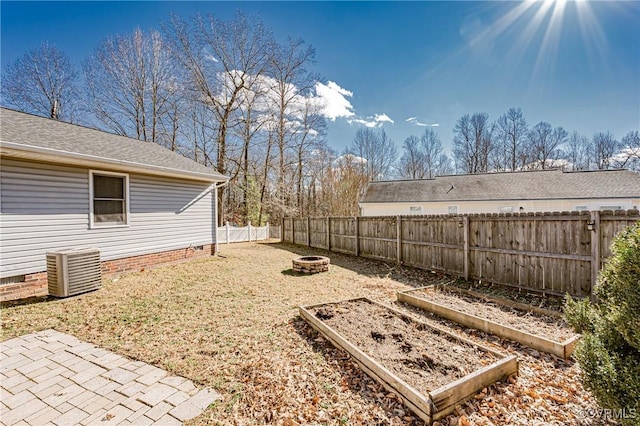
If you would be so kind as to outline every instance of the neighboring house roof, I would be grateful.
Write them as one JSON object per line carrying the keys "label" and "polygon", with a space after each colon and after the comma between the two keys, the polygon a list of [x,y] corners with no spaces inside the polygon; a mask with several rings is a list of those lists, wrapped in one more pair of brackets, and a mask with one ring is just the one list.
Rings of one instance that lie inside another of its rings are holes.
{"label": "neighboring house roof", "polygon": [[51,161],[74,165],[85,165],[89,167],[96,167],[108,165],[112,169],[129,171],[166,176],[186,178],[213,182],[229,180],[213,169],[193,161],[155,143],[146,142],[52,119],[40,117],[0,107],[0,154],[39,161]]}
{"label": "neighboring house roof", "polygon": [[640,198],[640,174],[626,170],[585,171],[565,172],[557,170],[438,176],[434,179],[369,182],[360,203],[426,202],[443,201],[531,200],[554,199],[631,198]]}

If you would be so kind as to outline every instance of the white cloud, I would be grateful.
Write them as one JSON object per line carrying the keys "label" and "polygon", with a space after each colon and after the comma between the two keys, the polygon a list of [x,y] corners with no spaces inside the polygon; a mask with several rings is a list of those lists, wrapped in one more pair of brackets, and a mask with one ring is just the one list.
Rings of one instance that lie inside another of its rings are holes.
{"label": "white cloud", "polygon": [[341,87],[334,82],[330,81],[326,85],[320,82],[316,82],[315,89],[316,94],[322,106],[323,115],[330,120],[334,121],[338,118],[354,117],[353,107],[347,97],[352,97],[354,93]]}
{"label": "white cloud", "polygon": [[429,124],[421,122],[417,120],[417,117],[411,117],[404,120],[407,122],[415,125],[421,127],[437,127],[440,125],[437,123]]}
{"label": "white cloud", "polygon": [[368,121],[364,119],[354,118],[355,119],[350,119],[346,121],[350,124],[356,123],[357,124],[361,124],[367,127],[375,127],[376,123],[373,121]]}
{"label": "white cloud", "polygon": [[205,59],[216,63],[220,61],[214,56],[209,47],[204,47],[201,51]]}
{"label": "white cloud", "polygon": [[346,89],[340,87],[337,83],[330,81],[329,81],[327,85],[330,89],[335,91],[346,96],[352,97],[353,96],[353,92]]}
{"label": "white cloud", "polygon": [[[328,120],[345,119],[350,124],[359,124],[371,128],[382,127],[384,123],[395,124],[394,120],[385,113],[375,114],[371,116],[363,117],[356,115],[354,108],[349,99],[353,96],[353,92],[342,87],[332,81],[325,83],[317,81],[312,90],[306,93],[301,93],[296,85],[288,84],[286,88],[288,100],[286,110],[288,125],[294,129],[302,126],[302,122],[306,113],[314,112],[323,116]],[[256,114],[264,113],[267,122],[269,109],[278,109],[279,99],[274,88],[278,87],[278,82],[273,78],[266,76],[251,76],[239,70],[228,73],[219,72],[221,91],[215,96],[222,102],[228,102],[231,95],[230,88],[237,86],[240,78],[247,80],[254,79],[254,83],[257,90],[240,94],[240,100],[254,98],[254,110]],[[266,93],[257,98],[255,93]],[[211,60],[216,60],[212,56]],[[269,127],[269,123],[264,124]]]}
{"label": "white cloud", "polygon": [[384,114],[377,114],[374,116],[374,120],[379,123],[388,122],[392,124],[394,124],[394,120],[393,120],[387,115],[383,113]]}
{"label": "white cloud", "polygon": [[353,154],[345,154],[336,158],[333,163],[335,167],[344,166],[349,166],[367,164],[367,159],[357,156]]}
{"label": "white cloud", "polygon": [[387,114],[383,113],[381,114],[376,114],[373,116],[368,116],[364,118],[354,118],[346,121],[350,124],[356,123],[357,124],[361,124],[369,128],[380,127],[386,122],[394,124],[394,120],[390,118]]}

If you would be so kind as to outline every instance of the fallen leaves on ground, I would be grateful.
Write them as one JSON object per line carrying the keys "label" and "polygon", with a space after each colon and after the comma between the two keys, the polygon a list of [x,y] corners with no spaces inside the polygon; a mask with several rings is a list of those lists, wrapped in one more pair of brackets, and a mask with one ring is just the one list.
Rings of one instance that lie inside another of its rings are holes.
{"label": "fallen leaves on ground", "polygon": [[[67,299],[3,304],[2,313],[2,340],[51,327],[131,358],[147,362],[221,392],[225,399],[209,407],[202,415],[187,423],[237,425],[272,424],[286,426],[314,424],[341,425],[409,425],[422,423],[398,398],[369,377],[342,351],[334,347],[299,318],[296,307],[364,296],[386,303],[394,302],[396,291],[429,284],[449,282],[450,278],[434,273],[292,245],[247,243],[221,246],[221,256],[130,274],[108,282],[97,292]],[[532,351],[517,344],[458,327],[455,331],[473,340],[519,356],[521,372],[517,378],[487,388],[437,423],[441,425],[534,425],[597,424],[579,416],[598,405],[579,381],[579,368],[575,363]],[[329,272],[309,276],[292,273],[291,266],[292,257],[312,254],[328,255],[332,260]]]}

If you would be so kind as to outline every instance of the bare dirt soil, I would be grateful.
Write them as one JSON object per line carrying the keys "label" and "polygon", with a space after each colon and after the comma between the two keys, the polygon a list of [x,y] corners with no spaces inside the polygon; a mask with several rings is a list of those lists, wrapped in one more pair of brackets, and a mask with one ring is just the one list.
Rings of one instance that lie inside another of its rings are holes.
{"label": "bare dirt soil", "polygon": [[379,305],[363,300],[356,300],[324,305],[310,310],[315,316],[331,327],[356,346],[424,395],[499,359],[497,355],[482,349],[475,345],[467,344],[423,324],[413,321]]}
{"label": "bare dirt soil", "polygon": [[[397,398],[367,376],[343,351],[337,350],[299,317],[297,307],[365,296],[386,303],[394,303],[396,292],[426,285],[451,282],[451,278],[438,274],[330,252],[285,244],[242,243],[220,246],[220,256],[134,273],[105,281],[102,290],[66,299],[38,298],[19,303],[2,303],[0,340],[49,328],[70,334],[133,359],[145,361],[220,392],[225,397],[188,424],[257,425],[265,424],[286,425],[383,425],[422,424]],[[441,421],[443,425],[589,425],[599,423],[586,414],[599,407],[581,384],[579,367],[576,363],[533,352],[512,342],[449,324],[456,333],[493,348],[517,355],[520,361],[519,375],[515,380],[494,385]],[[304,275],[292,273],[292,258],[302,255],[323,255],[331,258],[331,270],[322,274]]]}
{"label": "bare dirt soil", "polygon": [[563,312],[564,298],[555,295],[545,294],[529,290],[516,287],[511,287],[487,282],[471,281],[466,281],[462,279],[458,279],[452,284],[463,289],[471,290],[491,296],[505,298],[512,301],[526,304],[537,307],[551,310],[562,313]]}
{"label": "bare dirt soil", "polygon": [[520,310],[495,303],[485,301],[475,297],[449,291],[445,288],[433,288],[421,289],[410,294],[422,298],[446,307],[468,314],[487,319],[506,326],[555,341],[562,342],[575,335],[573,331],[563,319]]}

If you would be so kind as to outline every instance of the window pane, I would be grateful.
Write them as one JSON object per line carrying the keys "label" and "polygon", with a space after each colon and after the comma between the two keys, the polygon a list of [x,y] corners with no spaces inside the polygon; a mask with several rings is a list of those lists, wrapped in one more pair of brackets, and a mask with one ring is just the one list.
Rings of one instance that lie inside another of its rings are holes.
{"label": "window pane", "polygon": [[94,182],[94,198],[109,198],[124,199],[124,185],[125,179],[122,177],[95,175],[93,176]]}
{"label": "window pane", "polygon": [[94,223],[108,223],[125,224],[126,221],[124,205],[124,201],[100,200],[94,200]]}

